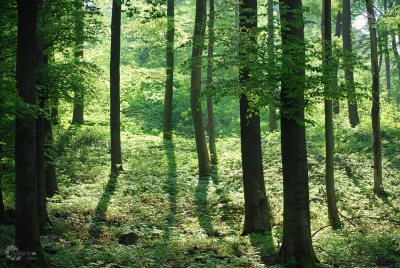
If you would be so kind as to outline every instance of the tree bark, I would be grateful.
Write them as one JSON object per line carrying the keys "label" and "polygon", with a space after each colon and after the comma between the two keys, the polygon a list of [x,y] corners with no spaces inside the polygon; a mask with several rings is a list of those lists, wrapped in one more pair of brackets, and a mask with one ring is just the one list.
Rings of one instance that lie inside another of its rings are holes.
{"label": "tree bark", "polygon": [[377,25],[375,17],[374,10],[373,0],[366,0],[367,11],[370,36],[371,58],[372,87],[372,108],[371,112],[372,120],[373,142],[374,166],[374,193],[379,196],[384,195],[385,193],[383,188],[382,177],[382,166],[381,143],[380,116],[379,76],[378,63],[377,40],[377,36],[376,29]]}
{"label": "tree bark", "polygon": [[213,78],[213,68],[214,46],[215,39],[214,34],[214,29],[215,11],[214,0],[209,0],[209,16],[208,33],[209,37],[208,44],[208,55],[207,78],[207,86],[208,90],[207,95],[207,103],[208,127],[209,143],[210,151],[211,165],[214,166],[217,164],[217,157],[215,137],[214,119],[213,104],[213,94],[212,90]]}
{"label": "tree bark", "polygon": [[36,91],[38,98],[38,102],[40,111],[36,119],[36,160],[37,164],[36,168],[37,174],[37,209],[38,213],[39,233],[44,234],[48,217],[47,206],[46,194],[45,171],[45,148],[44,113],[45,108],[46,96],[45,87],[46,87],[42,71],[47,63],[45,57],[42,47],[41,37],[38,37],[37,44],[38,53],[37,54],[37,71],[38,75]]}
{"label": "tree bark", "polygon": [[111,48],[110,71],[110,119],[111,141],[111,170],[113,173],[122,171],[122,156],[121,151],[120,124],[120,45],[121,23],[121,1],[117,0],[113,0],[112,11],[111,36]]}
{"label": "tree bark", "polygon": [[196,0],[196,11],[194,33],[193,39],[192,62],[191,85],[191,108],[194,125],[195,139],[198,158],[199,170],[199,176],[211,176],[211,171],[210,160],[206,140],[201,105],[201,61],[203,49],[206,21],[206,0]]}
{"label": "tree bark", "polygon": [[174,18],[174,0],[167,0],[167,31],[166,54],[166,76],[165,93],[164,110],[163,127],[164,125],[163,134],[163,138],[167,140],[172,140],[172,121],[173,99],[173,90],[174,68],[174,37],[175,33]]}
{"label": "tree bark", "polygon": [[1,176],[0,179],[0,225],[3,224],[8,224],[9,222],[9,220],[6,213],[4,204],[2,191],[1,180]]}
{"label": "tree bark", "polygon": [[[388,30],[386,26],[385,31],[383,38],[384,38],[384,42],[385,68],[386,88],[388,96],[390,95],[391,91],[391,70],[390,65],[389,46],[389,40],[388,42],[389,37]],[[386,15],[386,13],[388,8],[388,4],[387,0],[384,0],[384,11]]]}
{"label": "tree bark", "polygon": [[[37,171],[36,167],[37,163],[36,154],[36,122],[35,115],[23,108],[19,107],[16,116],[15,159],[16,185],[16,225],[15,230],[16,234],[15,238],[18,249],[22,251],[36,252],[38,257],[37,263],[41,267],[48,267],[45,256],[40,244],[37,208]],[[38,1],[34,0],[31,1],[17,0],[18,18],[17,57],[16,66],[16,77],[18,94],[23,102],[28,105],[36,105],[36,93],[35,95],[37,49],[35,45],[37,40],[36,26]]]}
{"label": "tree bark", "polygon": [[[398,77],[400,81],[400,57],[397,46],[396,37],[395,33],[392,30],[391,33],[391,41],[393,54],[395,58],[396,62]],[[393,6],[393,2],[390,2],[389,4],[389,8],[392,8]]]}
{"label": "tree bark", "polygon": [[285,57],[282,62],[281,101],[281,141],[283,176],[284,193],[283,236],[283,241],[280,253],[282,263],[293,265],[297,267],[314,267],[318,261],[315,255],[311,239],[307,157],[304,118],[305,61],[304,24],[302,0],[280,0],[281,31],[282,39],[282,53]]}
{"label": "tree bark", "polygon": [[[83,45],[84,25],[83,0],[81,3],[80,1],[75,3],[76,7],[75,26],[75,46],[76,44],[75,53],[75,58],[77,62],[81,61],[83,57]],[[79,125],[84,123],[84,95],[82,85],[82,81],[79,81],[76,85],[74,89],[74,99],[73,116],[72,123]]]}
{"label": "tree bark", "polygon": [[324,84],[325,98],[324,102],[325,122],[325,143],[326,147],[325,176],[328,212],[329,221],[333,229],[339,229],[341,226],[337,207],[334,180],[334,140],[333,117],[333,107],[330,94],[335,93],[335,82],[337,83],[337,78],[334,82],[334,74],[333,70],[334,66],[332,51],[331,14],[331,0],[323,0],[322,17],[322,32],[323,48]]}
{"label": "tree bark", "polygon": [[[333,80],[334,92],[336,95],[333,101],[333,112],[334,114],[338,114],[340,113],[340,109],[339,96],[340,98],[339,90],[338,79],[339,61],[338,57],[335,55],[332,60],[334,61],[333,70],[334,74],[333,75]],[[341,11],[338,11],[336,18],[335,33],[335,37],[340,38],[342,30],[342,16]]]}
{"label": "tree bark", "polygon": [[54,196],[58,191],[58,184],[57,180],[56,169],[54,161],[54,141],[52,127],[52,121],[48,116],[44,118],[45,143],[45,159],[46,167],[45,172],[46,192],[46,196],[50,198]]}
{"label": "tree bark", "polygon": [[359,117],[358,113],[357,102],[355,95],[354,69],[353,65],[352,54],[351,27],[351,13],[350,0],[343,0],[342,30],[343,40],[343,49],[344,61],[345,77],[347,93],[348,103],[349,121],[351,126],[354,127],[359,124]]}
{"label": "tree bark", "polygon": [[241,147],[244,191],[245,211],[244,229],[241,235],[247,235],[253,233],[261,233],[271,229],[270,217],[268,200],[266,194],[263,172],[261,143],[260,120],[259,114],[257,108],[252,114],[249,100],[246,95],[249,90],[250,68],[254,63],[251,59],[256,52],[257,48],[256,44],[257,40],[254,31],[257,26],[257,0],[243,0],[239,6],[239,16],[240,20],[239,24],[242,36],[244,36],[239,44],[240,74],[240,82],[242,89],[242,93],[240,101]]}
{"label": "tree bark", "polygon": [[[268,20],[268,26],[267,24],[268,32],[268,59],[270,66],[275,66],[275,47],[274,33],[275,29],[274,24],[274,1],[272,0],[268,0],[267,6]],[[277,130],[277,120],[276,109],[274,104],[274,100],[273,99],[269,105],[269,128],[270,132],[273,132]],[[274,81],[275,80],[272,76],[270,80],[272,87],[269,89],[274,92],[276,84]]]}

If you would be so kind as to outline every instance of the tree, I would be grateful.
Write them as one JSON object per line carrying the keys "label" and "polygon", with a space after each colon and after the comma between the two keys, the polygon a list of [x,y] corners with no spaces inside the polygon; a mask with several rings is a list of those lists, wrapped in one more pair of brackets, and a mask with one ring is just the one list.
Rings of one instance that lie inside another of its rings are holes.
{"label": "tree", "polygon": [[17,0],[18,18],[17,57],[16,66],[16,70],[17,90],[23,104],[19,107],[16,116],[15,157],[16,187],[16,225],[15,229],[16,235],[16,245],[19,250],[27,252],[36,252],[38,257],[38,262],[40,267],[47,267],[46,259],[40,243],[39,235],[37,197],[37,171],[36,167],[37,163],[36,152],[36,120],[31,108],[36,105],[35,85],[37,50],[35,45],[37,40],[37,33],[36,28],[38,1],[31,1]]}
{"label": "tree", "polygon": [[333,58],[332,52],[331,13],[331,0],[323,0],[322,13],[322,30],[323,52],[323,57],[324,77],[323,77],[325,96],[324,102],[325,122],[325,143],[326,149],[325,172],[326,191],[328,210],[328,215],[330,223],[334,229],[340,229],[340,221],[337,208],[334,181],[334,141],[333,118],[333,108],[331,95],[333,95],[335,87],[334,85]]}
{"label": "tree", "polygon": [[[77,62],[83,59],[83,51],[84,29],[84,21],[83,1],[75,1],[74,6],[75,4],[75,27],[74,31],[75,39],[75,50],[74,55]],[[80,125],[84,123],[84,98],[82,84],[81,86],[82,81],[80,81],[75,83],[74,88],[74,99],[73,114],[72,123]]]}
{"label": "tree", "polygon": [[382,164],[381,141],[380,118],[380,111],[379,72],[378,62],[377,39],[377,32],[376,28],[377,24],[376,22],[374,9],[373,0],[366,0],[366,5],[367,11],[370,36],[371,60],[372,86],[372,107],[371,114],[372,120],[373,142],[374,168],[374,193],[379,196],[384,195],[385,193],[383,188],[382,179]]}
{"label": "tree", "polygon": [[359,119],[358,112],[357,103],[355,95],[355,88],[354,75],[353,70],[354,70],[352,58],[352,54],[351,29],[351,13],[350,0],[343,0],[342,26],[343,46],[344,61],[345,77],[346,87],[348,98],[348,103],[349,121],[351,126],[354,127],[359,124]]}
{"label": "tree", "polygon": [[[270,65],[274,66],[275,62],[275,42],[274,33],[275,29],[274,24],[274,1],[272,0],[268,0],[267,8],[268,18],[268,26],[267,24],[268,30],[268,59],[269,65]],[[272,132],[276,131],[277,127],[277,120],[276,109],[274,104],[272,100],[269,106],[269,128],[270,132]],[[274,90],[276,85],[272,82],[270,82],[272,85],[271,90]],[[271,81],[275,81],[272,78]]]}
{"label": "tree", "polygon": [[111,47],[110,70],[110,119],[111,141],[111,172],[117,172],[122,171],[122,156],[121,151],[120,124],[120,46],[121,24],[121,0],[113,0],[112,9],[111,36]]}
{"label": "tree", "polygon": [[203,50],[206,20],[206,0],[196,0],[196,10],[194,32],[193,38],[192,59],[191,86],[191,90],[190,99],[192,116],[194,124],[194,129],[199,168],[199,177],[210,176],[211,172],[210,160],[206,140],[201,105],[201,59]]}
{"label": "tree", "polygon": [[260,125],[260,118],[258,109],[251,106],[250,100],[246,94],[251,94],[251,88],[252,84],[250,80],[251,67],[254,63],[252,55],[256,55],[257,44],[255,31],[257,27],[257,0],[245,0],[240,2],[239,7],[239,23],[241,34],[241,39],[239,45],[239,72],[241,89],[240,104],[241,147],[245,208],[245,214],[244,227],[242,235],[247,235],[253,233],[266,231],[271,229],[268,199],[266,195],[263,172]]}
{"label": "tree", "polygon": [[163,120],[164,126],[164,131],[163,135],[164,139],[168,140],[172,139],[172,124],[173,94],[174,65],[174,38],[175,34],[174,9],[174,0],[167,0],[167,31],[166,54],[166,78],[165,91],[164,112],[164,116]]}
{"label": "tree", "polygon": [[312,244],[311,238],[307,158],[304,116],[305,60],[304,25],[302,0],[280,0],[281,33],[282,37],[282,68],[281,91],[281,141],[283,176],[284,196],[283,233],[283,243],[280,251],[281,259],[284,264],[293,264],[297,267],[314,267],[317,261]]}
{"label": "tree", "polygon": [[[333,60],[333,73],[334,71],[333,78],[333,84],[335,96],[333,103],[333,110],[334,114],[340,114],[339,93],[338,79],[339,61],[338,56],[334,56],[332,60]],[[335,37],[340,38],[342,30],[342,16],[341,11],[338,11],[336,18],[335,33]]]}
{"label": "tree", "polygon": [[[385,27],[384,32],[384,37],[383,35],[384,41],[384,52],[385,58],[384,56],[385,62],[385,70],[386,86],[387,94],[390,95],[391,89],[391,79],[390,81],[391,74],[390,76],[391,70],[390,65],[389,46],[389,38],[388,29],[389,28]],[[386,0],[384,0],[384,10],[385,14],[387,13],[388,5],[388,1]]]}
{"label": "tree", "polygon": [[212,90],[213,82],[213,68],[214,46],[214,39],[215,41],[214,32],[215,10],[214,0],[209,0],[209,13],[208,36],[208,58],[207,63],[208,61],[207,70],[207,89],[208,87],[207,96],[207,103],[208,127],[209,143],[210,151],[211,165],[215,166],[217,163],[217,156],[215,140],[214,116],[213,107],[213,94]]}

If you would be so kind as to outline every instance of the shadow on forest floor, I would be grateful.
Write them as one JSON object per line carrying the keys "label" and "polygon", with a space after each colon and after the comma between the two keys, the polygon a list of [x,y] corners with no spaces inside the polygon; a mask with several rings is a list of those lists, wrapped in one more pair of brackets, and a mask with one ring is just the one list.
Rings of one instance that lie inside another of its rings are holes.
{"label": "shadow on forest floor", "polygon": [[89,230],[90,240],[94,241],[99,238],[101,234],[101,230],[102,226],[106,220],[106,214],[111,198],[115,191],[118,176],[119,175],[116,173],[110,174],[108,182],[100,199],[97,205],[95,212],[95,214],[92,220]]}
{"label": "shadow on forest floor", "polygon": [[209,204],[208,199],[208,189],[211,179],[208,175],[204,177],[199,177],[198,183],[195,192],[195,199],[196,211],[200,226],[205,232],[209,236],[213,236],[214,233],[216,233],[213,227]]}
{"label": "shadow on forest floor", "polygon": [[164,191],[168,194],[169,200],[169,211],[167,215],[167,225],[164,229],[164,237],[163,235],[164,242],[170,240],[171,232],[171,227],[175,221],[175,217],[177,209],[177,178],[176,169],[175,146],[173,141],[164,141],[164,147],[167,159],[168,169],[167,178],[164,185]]}
{"label": "shadow on forest floor", "polygon": [[251,234],[249,235],[251,244],[252,244],[253,248],[259,252],[262,262],[267,266],[277,264],[278,260],[278,255],[275,249],[272,234],[271,232],[264,232],[266,233],[255,234]]}

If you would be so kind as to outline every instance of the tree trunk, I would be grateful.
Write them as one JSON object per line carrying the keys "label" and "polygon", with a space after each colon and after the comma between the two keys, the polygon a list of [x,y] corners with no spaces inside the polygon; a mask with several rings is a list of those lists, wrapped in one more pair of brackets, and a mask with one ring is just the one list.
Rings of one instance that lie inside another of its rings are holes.
{"label": "tree trunk", "polygon": [[48,117],[44,117],[45,144],[45,159],[46,167],[45,172],[46,192],[46,196],[50,198],[54,196],[58,191],[58,185],[55,165],[54,160],[54,143],[52,127],[52,120]]}
{"label": "tree trunk", "polygon": [[[400,57],[397,46],[396,37],[395,33],[392,30],[391,33],[391,39],[393,54],[395,58],[396,61],[397,71],[399,79],[400,81]],[[390,2],[389,4],[389,8],[392,8],[393,6],[393,2]]]}
{"label": "tree trunk", "polygon": [[354,72],[352,51],[351,32],[351,13],[350,0],[343,0],[343,8],[342,25],[343,45],[344,65],[346,86],[348,102],[349,121],[351,126],[354,127],[360,123],[359,118],[356,98],[355,93]]}
{"label": "tree trunk", "polygon": [[[83,45],[84,25],[83,0],[81,3],[80,1],[75,3],[76,7],[76,11],[77,13],[75,17],[75,43],[76,47],[75,56],[76,61],[79,62],[83,57]],[[80,125],[84,123],[84,97],[82,85],[82,81],[79,81],[76,85],[74,89],[74,99],[73,116],[72,123]]]}
{"label": "tree trunk", "polygon": [[311,237],[309,199],[307,157],[304,120],[305,59],[304,26],[302,0],[280,0],[281,27],[282,41],[282,54],[290,60],[283,59],[282,68],[281,97],[281,141],[283,176],[284,193],[283,236],[283,241],[280,253],[282,264],[294,264],[298,267],[313,267],[318,262],[313,249]]}
{"label": "tree trunk", "polygon": [[194,125],[195,139],[198,158],[199,170],[199,176],[211,176],[211,169],[209,155],[206,141],[205,132],[201,107],[201,59],[203,50],[206,20],[206,0],[196,0],[196,11],[194,33],[193,39],[192,62],[191,85],[191,108]]}
{"label": "tree trunk", "polygon": [[111,170],[113,173],[122,171],[121,139],[120,136],[120,70],[120,44],[121,22],[121,1],[117,0],[113,0],[112,11],[111,38],[111,48],[110,71],[110,118],[111,140]]}
{"label": "tree trunk", "polygon": [[9,222],[9,220],[5,211],[5,208],[3,198],[1,182],[1,176],[0,179],[0,225],[3,224],[8,224]]}
{"label": "tree trunk", "polygon": [[372,109],[371,113],[372,119],[373,141],[374,167],[374,193],[379,196],[383,195],[385,193],[383,188],[382,179],[382,166],[381,143],[380,118],[380,107],[379,84],[378,57],[377,48],[377,36],[376,29],[377,25],[375,17],[374,10],[373,0],[366,0],[366,4],[368,17],[368,21],[370,34],[371,60],[372,84]]}
{"label": "tree trunk", "polygon": [[47,63],[45,57],[42,47],[41,38],[38,38],[37,43],[38,52],[37,55],[37,71],[38,75],[36,91],[37,91],[38,100],[40,111],[36,119],[36,160],[37,164],[36,168],[37,174],[37,206],[39,230],[42,235],[45,231],[48,216],[47,209],[45,174],[45,143],[44,120],[45,114],[44,116],[45,104],[46,100],[45,83],[42,71]]}
{"label": "tree trunk", "polygon": [[[36,252],[38,257],[38,266],[43,267],[48,267],[45,256],[40,244],[37,208],[37,171],[36,167],[37,163],[36,158],[36,121],[34,115],[25,109],[18,107],[19,109],[16,116],[15,157],[16,187],[16,221],[15,234],[16,245],[20,251]],[[17,58],[16,65],[16,77],[18,93],[22,101],[28,105],[36,105],[35,85],[37,50],[35,45],[37,40],[36,27],[38,2],[34,0],[29,1],[17,0],[18,18]]]}
{"label": "tree trunk", "polygon": [[209,37],[208,44],[208,55],[207,78],[207,86],[208,90],[207,95],[207,105],[208,125],[209,143],[210,151],[211,165],[215,166],[217,163],[217,156],[215,138],[214,118],[213,105],[213,94],[212,90],[213,78],[213,68],[214,46],[214,25],[215,13],[214,0],[209,0],[210,7],[209,8],[209,16],[208,33]]}
{"label": "tree trunk", "polygon": [[[270,65],[271,66],[275,66],[275,50],[274,33],[275,29],[274,24],[274,4],[273,0],[268,0],[267,12],[268,14],[268,26],[267,24],[268,32],[268,61]],[[277,120],[276,109],[274,104],[274,100],[273,99],[269,105],[268,113],[269,111],[269,128],[270,132],[273,132],[277,130]],[[274,77],[271,76],[270,80],[272,86],[269,90],[274,91],[276,85]]]}
{"label": "tree trunk", "polygon": [[268,200],[266,194],[263,172],[260,125],[260,119],[258,111],[250,112],[250,103],[246,95],[248,84],[250,77],[250,67],[255,63],[250,61],[257,49],[255,31],[257,24],[257,0],[244,0],[239,7],[240,29],[244,39],[239,45],[239,57],[241,61],[239,70],[240,74],[240,82],[242,89],[242,95],[240,101],[241,148],[245,207],[245,214],[244,227],[242,235],[247,235],[253,233],[261,233],[271,229],[270,217]]}
{"label": "tree trunk", "polygon": [[164,127],[163,134],[163,138],[167,140],[172,140],[172,121],[173,99],[173,90],[174,68],[174,37],[175,33],[174,18],[174,0],[167,0],[167,31],[166,54],[166,79],[165,90],[164,113],[163,123]]}
{"label": "tree trunk", "polygon": [[330,98],[335,89],[334,80],[334,74],[333,70],[335,64],[333,61],[332,49],[331,16],[331,0],[323,0],[322,25],[323,55],[324,77],[324,84],[325,98],[324,102],[325,120],[325,139],[326,151],[325,172],[326,170],[325,178],[329,221],[333,229],[338,229],[341,227],[338,213],[334,183],[334,140],[333,117],[333,107],[331,98]]}
{"label": "tree trunk", "polygon": [[[389,46],[389,40],[388,42],[389,36],[387,27],[385,27],[385,32],[383,37],[384,39],[384,45],[385,65],[385,70],[386,84],[386,88],[388,96],[390,95],[391,91],[391,73],[390,65]],[[388,4],[387,0],[384,0],[384,11],[386,15],[386,13],[388,8]]]}
{"label": "tree trunk", "polygon": [[58,125],[60,123],[59,118],[59,113],[58,109],[59,101],[58,97],[55,97],[54,99],[54,103],[51,108],[50,114],[51,118],[51,121],[53,125]]}
{"label": "tree trunk", "polygon": [[[336,95],[333,101],[333,113],[335,114],[339,114],[340,112],[340,108],[339,97],[340,99],[338,80],[339,60],[337,56],[336,55],[332,58],[333,62],[333,73],[334,71],[333,78],[333,82],[334,92]],[[342,16],[341,11],[338,11],[336,18],[335,33],[335,37],[340,38],[342,30]]]}

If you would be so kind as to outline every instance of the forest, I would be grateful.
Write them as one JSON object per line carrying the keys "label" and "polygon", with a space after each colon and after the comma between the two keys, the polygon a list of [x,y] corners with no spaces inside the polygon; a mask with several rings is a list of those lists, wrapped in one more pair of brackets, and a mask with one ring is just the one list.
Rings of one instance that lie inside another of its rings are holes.
{"label": "forest", "polygon": [[28,0],[0,0],[0,267],[107,267],[300,267],[400,267],[400,0]]}

